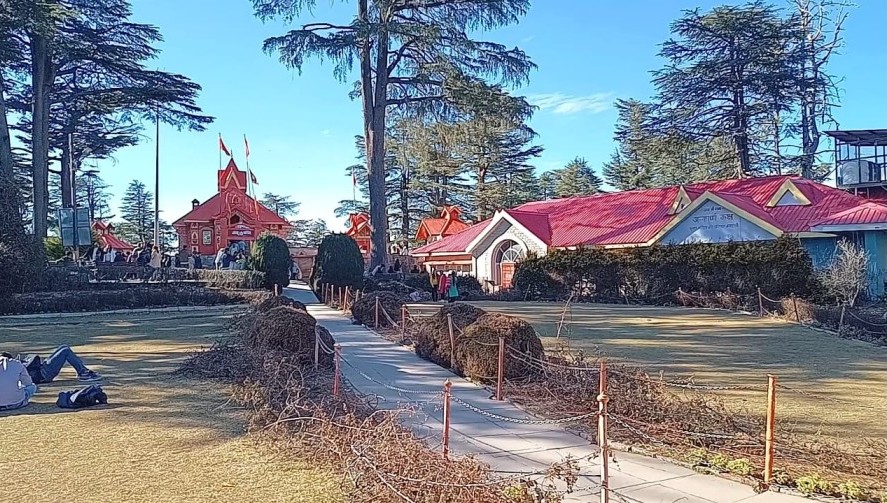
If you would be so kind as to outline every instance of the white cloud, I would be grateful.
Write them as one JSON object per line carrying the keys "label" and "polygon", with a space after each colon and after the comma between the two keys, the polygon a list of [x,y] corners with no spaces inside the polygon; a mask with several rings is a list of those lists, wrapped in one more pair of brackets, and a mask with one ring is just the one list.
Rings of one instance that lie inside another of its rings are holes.
{"label": "white cloud", "polygon": [[550,110],[552,113],[565,115],[586,112],[594,114],[603,112],[612,107],[613,99],[613,93],[596,93],[584,96],[573,96],[560,93],[550,93],[546,94],[538,94],[529,96],[528,99],[531,104],[536,106],[542,111]]}
{"label": "white cloud", "polygon": [[331,135],[331,131],[329,129],[325,129],[321,131],[322,136],[328,137]]}

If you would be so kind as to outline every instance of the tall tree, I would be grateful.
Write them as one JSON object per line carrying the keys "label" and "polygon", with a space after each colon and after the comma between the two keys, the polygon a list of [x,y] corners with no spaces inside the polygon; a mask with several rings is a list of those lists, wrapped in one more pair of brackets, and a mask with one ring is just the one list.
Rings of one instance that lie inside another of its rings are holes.
{"label": "tall tree", "polygon": [[291,218],[297,215],[299,211],[300,203],[295,201],[292,201],[290,196],[284,196],[271,193],[265,193],[260,202],[279,216],[285,218]]}
{"label": "tall tree", "polygon": [[780,73],[787,63],[780,49],[786,27],[772,6],[758,1],[741,6],[721,6],[703,14],[698,10],[688,11],[670,27],[674,37],[662,44],[660,55],[668,61],[666,67],[653,73],[657,90],[662,127],[695,141],[724,137],[731,138],[738,161],[738,176],[749,176],[756,173],[753,156],[752,131],[756,124],[773,116],[772,102],[766,98],[772,95],[771,76]]}
{"label": "tall tree", "polygon": [[[405,106],[426,110],[446,108],[452,97],[479,78],[493,78],[506,85],[517,85],[525,82],[533,65],[522,51],[494,43],[474,40],[470,35],[517,22],[529,9],[529,0],[469,0],[447,1],[399,0],[356,0],[357,14],[347,23],[313,22],[282,36],[266,39],[264,49],[278,54],[285,65],[300,69],[307,58],[314,57],[329,59],[334,63],[334,75],[344,80],[356,62],[360,76],[357,86],[363,109],[363,135],[366,145],[370,217],[373,223],[370,267],[387,263],[386,170],[385,140],[388,108]],[[280,17],[289,22],[316,5],[316,0],[252,0],[256,13],[263,21]]]}
{"label": "tall tree", "polygon": [[789,27],[792,44],[791,58],[795,80],[791,93],[797,99],[800,112],[795,130],[800,136],[801,157],[800,166],[802,176],[816,178],[816,165],[820,151],[821,127],[826,124],[836,124],[831,112],[837,104],[838,94],[838,79],[828,71],[828,65],[832,57],[843,44],[843,26],[852,5],[848,0],[791,0],[794,10],[789,19]]}
{"label": "tall tree", "polygon": [[326,235],[330,233],[325,221],[321,219],[315,219],[311,220],[299,220],[292,222],[293,228],[287,240],[290,245],[300,247],[317,247]]}
{"label": "tall tree", "polygon": [[[2,7],[9,7],[9,17],[15,20],[8,34],[18,42],[17,60],[26,63],[25,70],[16,75],[28,79],[29,83],[20,82],[16,108],[25,118],[20,127],[29,138],[32,175],[34,212],[33,225],[36,239],[40,242],[45,235],[48,204],[48,176],[51,151],[65,145],[64,137],[84,127],[89,128],[102,123],[101,117],[115,117],[114,123],[124,127],[120,134],[134,134],[131,126],[148,117],[178,126],[200,130],[213,119],[202,114],[194,101],[200,87],[181,75],[145,69],[145,63],[158,55],[153,45],[162,39],[156,27],[129,22],[131,8],[128,0],[51,0],[43,2],[11,0]],[[62,193],[68,201],[71,193],[67,184],[77,156],[71,152],[61,157],[62,180],[66,186]]]}
{"label": "tall tree", "polygon": [[556,197],[561,198],[598,194],[601,191],[602,181],[594,172],[585,159],[580,157],[576,157],[563,168],[556,171],[556,178],[555,191]]}
{"label": "tall tree", "polygon": [[121,200],[120,209],[120,216],[123,221],[117,227],[117,231],[122,238],[133,243],[143,242],[147,243],[152,241],[154,218],[152,193],[148,191],[143,183],[134,179],[129,185]]}

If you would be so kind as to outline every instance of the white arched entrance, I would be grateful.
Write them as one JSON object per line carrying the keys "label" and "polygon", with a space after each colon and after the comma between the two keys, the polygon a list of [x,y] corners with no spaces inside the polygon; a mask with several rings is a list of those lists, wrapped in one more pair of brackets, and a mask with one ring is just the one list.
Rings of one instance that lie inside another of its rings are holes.
{"label": "white arched entrance", "polygon": [[525,255],[524,248],[516,242],[512,240],[504,240],[497,246],[493,256],[493,279],[495,284],[501,289],[507,289],[511,287],[516,265]]}

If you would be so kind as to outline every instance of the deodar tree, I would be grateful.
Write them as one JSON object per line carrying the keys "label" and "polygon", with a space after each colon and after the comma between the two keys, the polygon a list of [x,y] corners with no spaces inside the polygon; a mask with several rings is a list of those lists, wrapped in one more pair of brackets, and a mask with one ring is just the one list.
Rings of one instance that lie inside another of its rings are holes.
{"label": "deodar tree", "polygon": [[[319,22],[306,24],[281,36],[269,38],[264,42],[264,51],[277,54],[285,66],[301,69],[306,59],[313,57],[332,61],[336,78],[344,81],[356,65],[360,77],[353,94],[361,98],[362,107],[372,234],[371,267],[387,262],[387,238],[385,154],[386,117],[392,107],[408,107],[427,110],[447,108],[460,91],[478,79],[491,79],[505,85],[517,85],[525,82],[533,65],[523,51],[516,48],[509,49],[500,44],[472,39],[471,34],[514,23],[528,11],[530,0],[355,0],[356,13],[350,22],[342,24]],[[263,20],[282,18],[285,22],[292,22],[302,13],[317,6],[316,0],[252,0],[256,15]]]}

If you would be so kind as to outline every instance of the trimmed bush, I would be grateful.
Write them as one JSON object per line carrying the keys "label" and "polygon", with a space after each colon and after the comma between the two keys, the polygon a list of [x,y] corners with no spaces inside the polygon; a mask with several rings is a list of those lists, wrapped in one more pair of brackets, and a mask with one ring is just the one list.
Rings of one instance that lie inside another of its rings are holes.
{"label": "trimmed bush", "polygon": [[197,281],[208,287],[212,287],[230,289],[259,289],[265,287],[266,283],[266,274],[258,270],[224,270],[202,269],[186,270],[188,269],[173,269],[171,279],[176,278],[176,274],[180,271],[183,273],[182,279],[192,279]]}
{"label": "trimmed bush", "polygon": [[352,317],[361,324],[368,326],[374,326],[375,322],[375,304],[377,297],[380,303],[379,324],[382,327],[390,327],[391,325],[382,311],[383,308],[393,320],[398,323],[401,321],[402,309],[404,302],[402,298],[396,294],[388,291],[374,291],[366,294],[360,297],[351,307]]}
{"label": "trimmed bush", "polygon": [[271,290],[276,285],[281,291],[289,285],[292,262],[288,247],[285,241],[279,237],[266,232],[259,236],[253,246],[250,261],[250,268],[265,273],[265,287]]}
{"label": "trimmed bush", "polygon": [[573,292],[581,298],[599,300],[650,299],[669,296],[678,290],[702,292],[727,291],[737,294],[755,294],[758,287],[774,298],[791,294],[808,295],[815,283],[811,259],[797,239],[786,237],[774,241],[715,244],[697,244],[639,247],[620,250],[584,249],[573,251],[559,250],[538,259],[529,259],[518,265],[514,286],[533,298],[555,297],[545,294],[546,290],[563,296]]}
{"label": "trimmed bush", "polygon": [[290,307],[307,312],[306,306],[300,302],[285,296],[272,296],[259,302],[255,307],[257,312],[262,313],[269,311],[277,307],[285,306]]}
{"label": "trimmed bush", "polygon": [[254,347],[266,351],[280,350],[288,352],[305,361],[313,361],[316,321],[311,315],[304,311],[287,306],[280,306],[263,313],[259,313],[250,331],[247,335],[247,342]]}
{"label": "trimmed bush", "polygon": [[411,273],[404,276],[403,281],[404,284],[416,290],[421,291],[432,292],[432,288],[429,276],[426,272],[415,274]]}
{"label": "trimmed bush", "polygon": [[[532,326],[522,319],[498,313],[488,313],[479,317],[476,321],[465,328],[463,334],[457,338],[456,351],[457,371],[468,377],[483,379],[488,379],[497,375],[498,365],[498,345],[499,337],[504,337],[506,346],[541,360],[544,354],[542,343]],[[522,360],[506,354],[504,372],[505,378],[515,378],[527,376],[533,368]]]}
{"label": "trimmed bush", "polygon": [[449,334],[447,315],[452,315],[454,328],[454,336],[458,338],[463,330],[487,312],[481,309],[468,304],[458,303],[444,304],[440,311],[429,318],[420,320],[418,328],[414,336],[415,350],[419,356],[444,367],[449,368],[451,363],[451,345]]}
{"label": "trimmed bush", "polygon": [[311,287],[318,291],[321,284],[331,284],[337,287],[349,287],[354,290],[363,288],[364,278],[364,261],[357,244],[351,237],[341,233],[333,233],[324,237],[319,246],[310,280]]}

